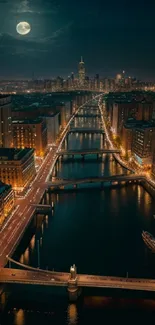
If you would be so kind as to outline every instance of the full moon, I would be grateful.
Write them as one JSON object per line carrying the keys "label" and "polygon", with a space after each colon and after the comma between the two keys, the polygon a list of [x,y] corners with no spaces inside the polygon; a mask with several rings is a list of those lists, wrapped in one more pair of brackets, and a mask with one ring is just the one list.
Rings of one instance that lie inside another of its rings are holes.
{"label": "full moon", "polygon": [[17,33],[21,34],[19,35],[24,35],[28,34],[31,30],[31,27],[29,23],[27,22],[21,22],[17,24],[16,29]]}

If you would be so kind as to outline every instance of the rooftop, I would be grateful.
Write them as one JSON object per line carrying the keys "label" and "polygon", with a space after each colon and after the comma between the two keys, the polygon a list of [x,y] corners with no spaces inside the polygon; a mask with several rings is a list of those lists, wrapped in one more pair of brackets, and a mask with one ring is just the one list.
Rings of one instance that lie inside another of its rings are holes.
{"label": "rooftop", "polygon": [[5,98],[10,97],[10,95],[4,94],[0,94],[0,99],[3,98],[1,99]]}
{"label": "rooftop", "polygon": [[0,181],[0,194],[1,194],[7,190],[7,189],[11,188],[11,185],[6,184]]}
{"label": "rooftop", "polygon": [[60,114],[60,112],[58,111],[53,113],[51,112],[52,113],[48,112],[50,113],[45,113],[43,114],[42,112],[41,117],[53,117]]}
{"label": "rooftop", "polygon": [[12,124],[40,124],[43,120],[41,118],[37,118],[35,119],[18,119],[12,120]]}
{"label": "rooftop", "polygon": [[21,160],[26,154],[32,152],[33,154],[34,150],[35,149],[27,148],[22,149],[12,148],[0,148],[0,160],[7,161],[5,160],[9,161],[8,160],[10,161],[15,160]]}
{"label": "rooftop", "polygon": [[129,129],[136,128],[149,128],[154,127],[155,129],[155,122],[153,121],[148,121],[136,120],[133,118],[129,118],[126,122],[125,124],[124,122],[124,127]]}

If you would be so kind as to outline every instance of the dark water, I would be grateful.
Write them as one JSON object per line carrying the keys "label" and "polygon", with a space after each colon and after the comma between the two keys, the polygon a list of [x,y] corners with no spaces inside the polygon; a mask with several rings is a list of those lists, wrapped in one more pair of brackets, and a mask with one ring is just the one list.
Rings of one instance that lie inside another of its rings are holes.
{"label": "dark water", "polygon": [[[124,276],[128,273],[129,277],[155,277],[155,256],[146,249],[141,237],[141,233],[144,228],[155,235],[155,222],[153,218],[155,207],[152,197],[140,186],[132,185],[124,187],[105,188],[101,191],[98,187],[74,192],[74,191],[51,194],[48,200],[53,202],[54,210],[51,215],[35,217],[13,257],[25,263],[37,267],[39,262],[41,268],[53,269],[63,271],[69,271],[70,266],[75,262],[79,273]],[[63,293],[57,296],[48,292],[48,289],[30,289],[12,287],[8,307],[3,317],[2,324],[14,325],[45,324],[100,324],[106,321],[110,324],[117,323],[130,323],[132,319],[136,322],[152,324],[154,320],[155,304],[153,300],[141,300],[127,299],[115,297],[115,293],[109,292],[110,297],[93,297],[99,293],[91,293],[85,292],[77,304],[69,304],[66,295]],[[59,160],[56,169],[56,176],[65,178],[104,175],[113,175],[127,172],[114,161],[111,155],[104,155],[101,160],[97,160],[95,156],[88,156],[83,163],[79,155],[75,160],[67,159]],[[71,134],[68,138],[68,149],[95,148],[101,148],[103,144],[103,138],[99,135]],[[99,120],[92,123],[99,127]]]}

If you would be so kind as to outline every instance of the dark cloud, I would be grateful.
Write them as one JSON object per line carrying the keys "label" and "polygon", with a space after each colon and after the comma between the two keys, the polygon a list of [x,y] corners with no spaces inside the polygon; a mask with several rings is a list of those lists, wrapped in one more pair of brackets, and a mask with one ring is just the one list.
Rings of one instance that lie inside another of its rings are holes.
{"label": "dark cloud", "polygon": [[[76,69],[81,53],[84,57],[86,62],[86,68],[89,74],[93,74],[97,72],[108,75],[112,75],[116,72],[124,69],[130,74],[138,73],[140,77],[152,78],[155,73],[154,51],[155,43],[154,37],[155,23],[154,15],[155,9],[155,2],[151,0],[141,3],[131,0],[113,0],[109,1],[93,0],[79,0],[77,1],[69,0],[0,0],[0,59],[1,71],[7,72],[8,68],[13,74],[16,73],[24,74],[31,72],[34,66],[34,61],[36,57],[35,69],[39,71],[47,71],[50,65],[53,74],[67,74],[71,71]],[[32,28],[31,33],[23,37],[16,34],[16,24],[23,20],[29,22]],[[42,66],[42,57],[44,61]]]}

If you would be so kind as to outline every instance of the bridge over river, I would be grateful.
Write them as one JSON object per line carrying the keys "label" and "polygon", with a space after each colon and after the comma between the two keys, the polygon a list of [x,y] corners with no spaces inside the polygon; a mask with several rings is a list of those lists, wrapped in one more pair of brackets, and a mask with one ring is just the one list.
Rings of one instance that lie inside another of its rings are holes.
{"label": "bridge over river", "polygon": [[76,267],[75,265],[71,266],[70,273],[50,271],[40,269],[36,269],[25,265],[15,261],[10,258],[8,259],[16,264],[20,264],[24,269],[0,268],[0,283],[5,283],[30,285],[53,286],[61,286],[66,287],[69,293],[70,298],[76,300],[79,294],[78,293],[82,287],[103,288],[127,290],[140,291],[144,291],[155,292],[155,280],[151,279],[133,278],[118,277],[108,276],[103,276],[83,274],[77,274]]}
{"label": "bridge over river", "polygon": [[104,131],[101,127],[100,129],[96,128],[83,128],[73,127],[75,128],[70,128],[68,131],[68,133],[86,133],[91,134],[89,133],[98,134],[104,134]]}
{"label": "bridge over river", "polygon": [[105,183],[107,183],[111,185],[121,184],[130,183],[135,183],[139,182],[146,181],[146,179],[143,175],[139,175],[133,174],[128,175],[120,174],[122,175],[107,176],[91,177],[87,177],[75,179],[58,179],[54,177],[53,177],[51,183],[50,181],[46,182],[46,186],[47,188],[51,188],[52,190],[59,189],[64,189],[65,187],[66,186],[73,185],[74,188],[78,188],[76,187],[81,184],[92,183],[101,183],[101,186],[104,186]]}
{"label": "bridge over river", "polygon": [[56,152],[58,153],[56,153],[58,157],[63,156],[72,156],[79,155],[83,156],[88,155],[97,155],[97,157],[102,156],[104,154],[108,154],[119,153],[122,151],[118,149],[82,149],[80,150],[60,150]]}

